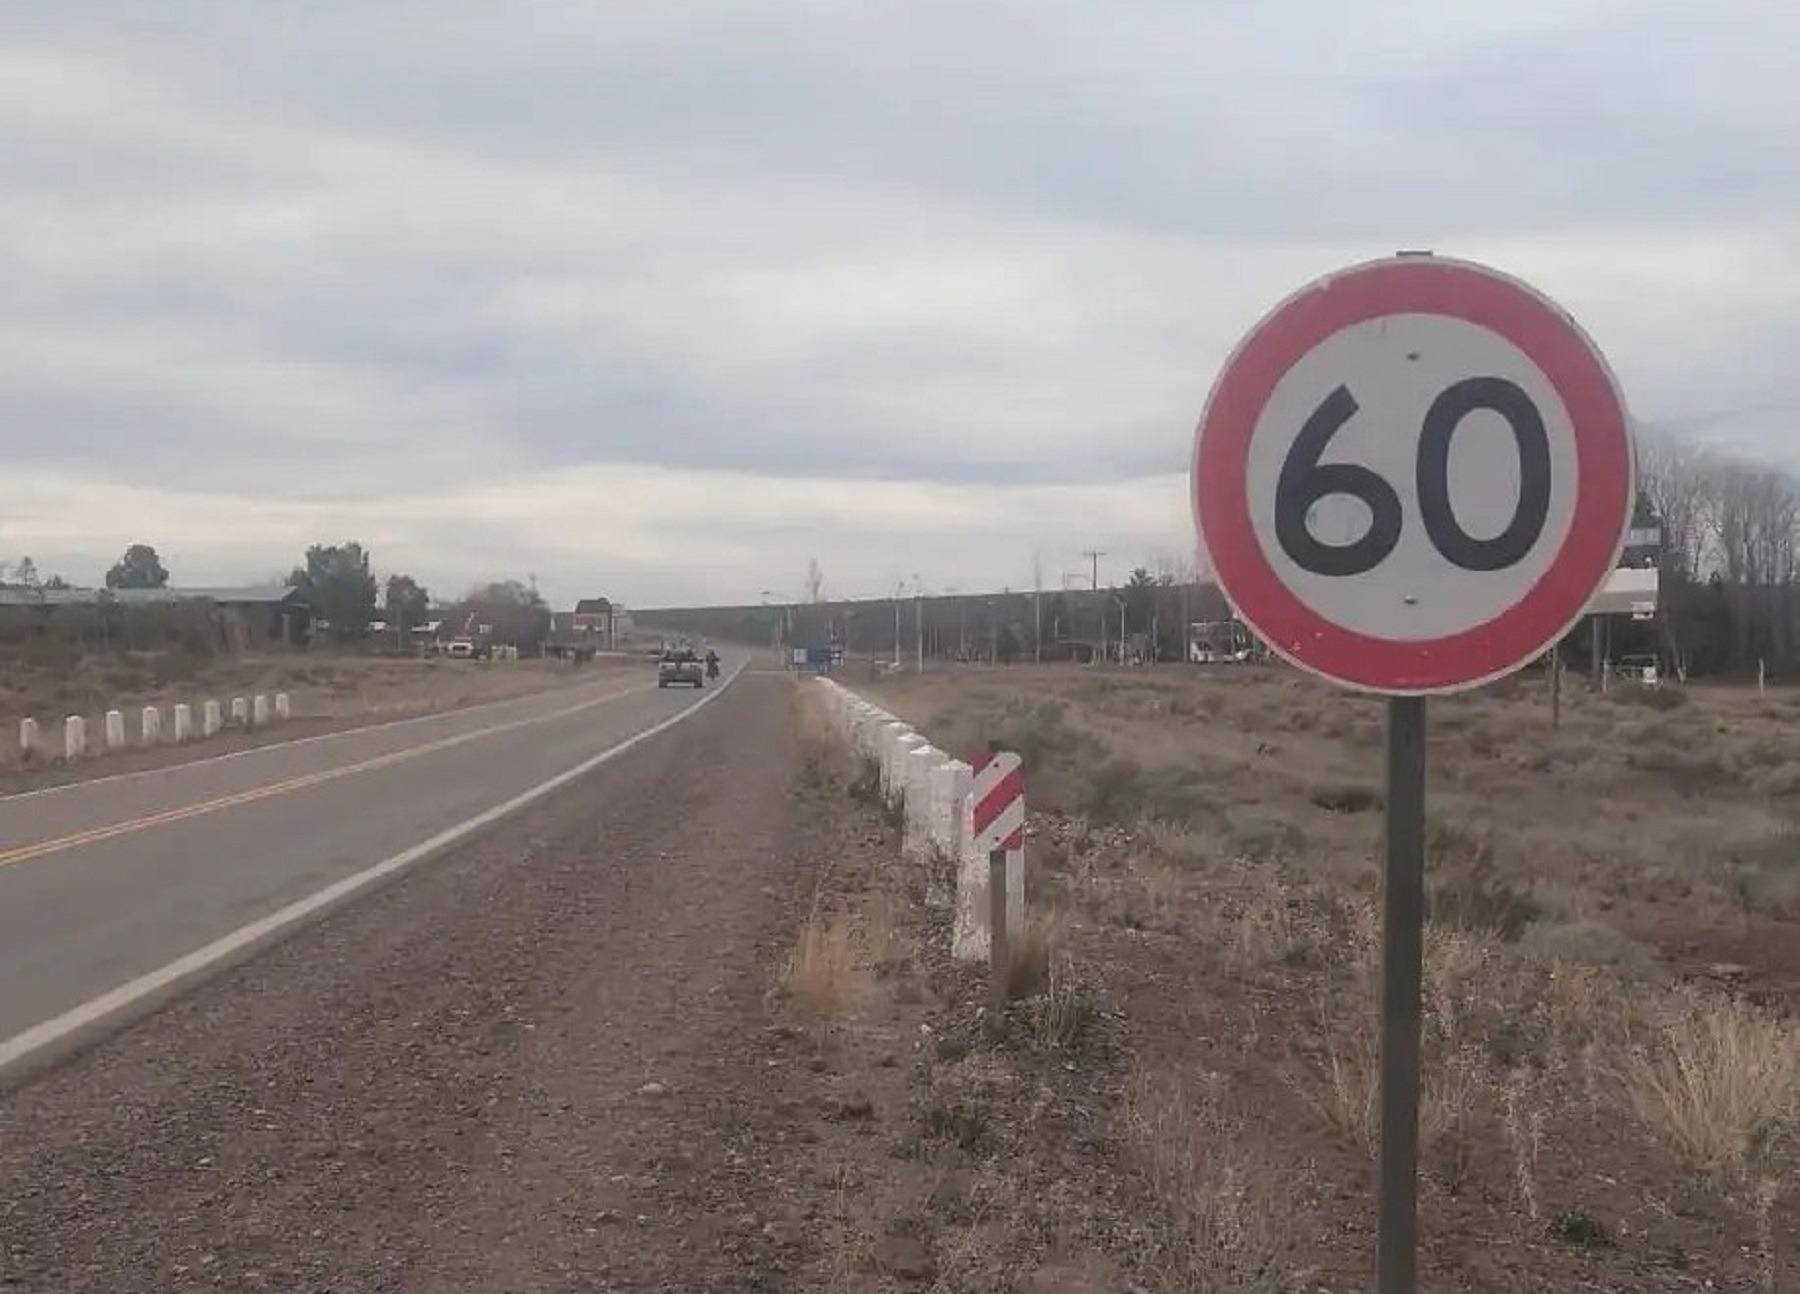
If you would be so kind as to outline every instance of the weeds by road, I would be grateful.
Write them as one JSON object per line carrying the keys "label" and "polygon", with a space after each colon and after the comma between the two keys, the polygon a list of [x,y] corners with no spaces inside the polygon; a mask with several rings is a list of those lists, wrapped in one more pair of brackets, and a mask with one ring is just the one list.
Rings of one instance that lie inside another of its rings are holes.
{"label": "weeds by road", "polygon": [[[954,1022],[977,1001],[948,970],[931,980],[931,1047],[978,1060],[986,1079],[956,1091],[930,1123],[1003,1184],[984,1218],[985,1234],[1037,1235],[1033,1259],[1090,1264],[1071,1288],[1233,1291],[1357,1291],[1368,1277],[1374,1116],[1380,708],[1281,672],[1014,670],[896,680],[880,698],[954,752],[997,743],[1026,756],[1034,802],[1028,881],[1031,905],[1057,926],[1047,991],[1016,1008],[1027,1032],[1009,1047]],[[1546,698],[1516,685],[1434,704],[1421,1279],[1430,1290],[1783,1290],[1800,1275],[1794,1179],[1800,1164],[1800,1038],[1792,1012],[1800,962],[1790,892],[1800,886],[1800,858],[1791,847],[1800,752],[1789,701],[1704,691],[1567,696],[1562,729],[1552,733]],[[1130,1236],[1098,1226],[1075,1239],[1033,1212],[1052,1186],[1030,1175],[1037,1155],[1055,1158],[1084,1202],[1138,1195]],[[1008,1131],[1019,1090],[1034,1109],[1053,1109],[1072,1085],[1089,1084],[1080,1121],[1093,1154],[1074,1158],[1042,1116]],[[944,1065],[915,1067],[914,1094],[926,1101],[944,1079]],[[955,1252],[963,1232],[945,1225],[931,1243]]]}

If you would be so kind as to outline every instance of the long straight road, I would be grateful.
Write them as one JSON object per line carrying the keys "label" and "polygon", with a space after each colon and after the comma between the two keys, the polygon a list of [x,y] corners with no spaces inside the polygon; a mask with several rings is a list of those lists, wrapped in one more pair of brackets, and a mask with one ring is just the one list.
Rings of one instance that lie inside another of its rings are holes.
{"label": "long straight road", "polygon": [[669,722],[720,690],[658,689],[649,664],[597,671],[592,681],[507,702],[0,799],[0,1076],[40,1063],[285,928],[295,905],[322,905],[391,861],[404,865],[408,855],[633,738]]}
{"label": "long straight road", "polygon": [[[816,1288],[794,1283],[814,1261],[811,1219],[843,1188],[836,1160],[806,1154],[826,1099],[837,1087],[772,1020],[767,993],[803,919],[805,893],[843,845],[807,815],[813,792],[798,777],[789,680],[753,671],[700,697],[647,690],[602,703],[608,684],[560,700],[594,707],[431,755],[350,775],[293,794],[322,797],[316,814],[255,824],[271,800],[182,820],[227,846],[272,828],[293,866],[334,853],[302,837],[301,827],[350,844],[357,830],[338,821],[490,771],[495,764],[541,759],[504,773],[514,787],[634,731],[652,735],[467,837],[55,1064],[0,1090],[0,1291],[28,1294],[174,1294],[214,1290],[378,1294],[599,1294]],[[9,866],[19,876],[77,858],[68,851]],[[508,790],[497,786],[440,811],[451,817]],[[112,901],[78,891],[70,902],[118,915]],[[211,861],[219,874],[244,866],[229,850]],[[532,753],[561,733],[562,759]],[[372,835],[359,845],[370,858],[392,842]]]}

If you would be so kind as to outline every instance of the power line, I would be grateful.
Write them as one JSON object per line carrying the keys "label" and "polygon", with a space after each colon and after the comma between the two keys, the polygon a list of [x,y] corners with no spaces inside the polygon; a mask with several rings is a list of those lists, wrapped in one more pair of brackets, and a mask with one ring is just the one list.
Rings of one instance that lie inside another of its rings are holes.
{"label": "power line", "polygon": [[1708,423],[1730,420],[1762,413],[1777,412],[1800,407],[1800,394],[1716,408],[1706,411],[1682,414],[1672,418],[1639,418],[1643,425],[1659,430],[1673,431],[1701,426]]}

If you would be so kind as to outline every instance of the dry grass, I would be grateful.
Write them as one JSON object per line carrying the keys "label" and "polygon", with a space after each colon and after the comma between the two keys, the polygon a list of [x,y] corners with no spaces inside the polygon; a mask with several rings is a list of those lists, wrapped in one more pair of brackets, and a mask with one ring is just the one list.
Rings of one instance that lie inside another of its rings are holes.
{"label": "dry grass", "polygon": [[1162,1238],[1162,1290],[1167,1294],[1284,1294],[1298,1286],[1293,1257],[1295,1235],[1306,1223],[1295,1215],[1290,1176],[1248,1144],[1242,1118],[1229,1105],[1228,1079],[1209,1073],[1190,1085],[1172,1081],[1142,1083],[1128,1110],[1128,1123],[1136,1149],[1172,1224]]}
{"label": "dry grass", "polygon": [[863,944],[856,926],[847,915],[825,913],[815,907],[804,922],[782,973],[782,983],[791,1001],[807,1014],[820,1019],[842,1014],[862,986],[862,970],[865,964]]}
{"label": "dry grass", "polygon": [[[1785,1289],[1800,1231],[1785,1184],[1800,1170],[1800,723],[1800,699],[1699,689],[1565,694],[1563,726],[1553,732],[1544,696],[1518,682],[1433,703],[1421,1145],[1428,1211],[1459,1200],[1444,1252],[1515,1254],[1505,1288],[1675,1289],[1692,1263],[1719,1284]],[[1265,1257],[1285,1244],[1255,1209],[1317,1161],[1367,1165],[1376,1141],[1380,706],[1281,671],[1014,669],[893,680],[877,689],[883,702],[955,752],[996,744],[1025,756],[1044,884],[1081,920],[1084,966],[1139,988],[1130,1020],[1145,1080],[1189,1072],[1226,1075],[1132,1108],[1138,1156],[1181,1225],[1183,1254],[1170,1290],[1275,1290]],[[1038,1028],[1058,1034],[1059,958],[1039,957]],[[1633,1265],[1574,1273],[1568,1255],[1636,1254]],[[1441,1287],[1490,1288],[1478,1278],[1445,1267],[1434,1274]],[[1366,1276],[1359,1259],[1342,1264],[1321,1288]],[[1256,1091],[1255,1115],[1220,1093]]]}
{"label": "dry grass", "polygon": [[827,701],[816,687],[799,687],[796,692],[792,713],[794,739],[801,763],[803,775],[813,784],[823,784],[843,777],[849,764],[849,754],[837,736]]}
{"label": "dry grass", "polygon": [[1033,997],[1045,991],[1050,986],[1059,956],[1066,940],[1067,920],[1059,911],[1051,909],[1029,912],[1021,929],[1010,931],[1005,951],[1008,997],[1014,1000]]}
{"label": "dry grass", "polygon": [[1732,1187],[1751,1187],[1773,1170],[1800,1117],[1800,1034],[1791,1023],[1738,1001],[1723,1002],[1685,989],[1670,998],[1652,1033],[1619,1059],[1619,1077],[1628,1102],[1642,1123],[1679,1161]]}

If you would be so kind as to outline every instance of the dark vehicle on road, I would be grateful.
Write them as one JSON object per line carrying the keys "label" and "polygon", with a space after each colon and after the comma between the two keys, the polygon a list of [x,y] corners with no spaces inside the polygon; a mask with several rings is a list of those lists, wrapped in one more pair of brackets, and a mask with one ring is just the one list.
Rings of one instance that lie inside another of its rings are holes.
{"label": "dark vehicle on road", "polygon": [[705,686],[704,664],[698,653],[688,647],[672,647],[664,650],[658,665],[658,686],[663,689],[675,683],[690,684],[697,688]]}

